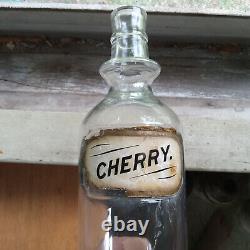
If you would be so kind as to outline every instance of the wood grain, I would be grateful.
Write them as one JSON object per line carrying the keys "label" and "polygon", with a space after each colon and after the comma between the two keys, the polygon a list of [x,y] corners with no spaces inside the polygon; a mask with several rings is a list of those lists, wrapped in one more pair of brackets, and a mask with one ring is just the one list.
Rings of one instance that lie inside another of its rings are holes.
{"label": "wood grain", "polygon": [[78,198],[78,173],[77,168],[71,167],[55,167],[44,166],[39,168],[32,165],[28,165],[0,164],[0,250],[74,250],[78,249],[78,214],[77,210]]}

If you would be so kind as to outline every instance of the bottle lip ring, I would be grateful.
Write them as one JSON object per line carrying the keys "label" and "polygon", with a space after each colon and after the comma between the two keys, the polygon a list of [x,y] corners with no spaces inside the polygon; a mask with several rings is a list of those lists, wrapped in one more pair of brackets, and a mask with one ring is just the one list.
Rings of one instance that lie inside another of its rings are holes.
{"label": "bottle lip ring", "polygon": [[127,6],[122,6],[115,9],[111,12],[111,18],[112,18],[119,12],[123,10],[128,10],[139,11],[146,19],[147,17],[147,12],[145,11],[146,10],[138,6],[134,5],[125,5]]}
{"label": "bottle lip ring", "polygon": [[102,72],[108,71],[115,66],[116,67],[126,66],[127,65],[133,63],[131,64],[137,65],[141,63],[142,64],[143,64],[149,68],[151,68],[152,71],[159,72],[156,74],[159,74],[161,70],[161,68],[159,64],[155,61],[151,59],[147,58],[142,58],[137,57],[133,58],[128,58],[124,59],[118,58],[112,58],[102,64],[99,69],[99,72],[102,76]]}
{"label": "bottle lip ring", "polygon": [[125,33],[120,32],[118,33],[113,33],[110,39],[110,42],[112,46],[116,40],[120,38],[139,37],[138,36],[145,40],[145,42],[148,42],[148,37],[146,33],[145,32],[135,31],[131,31],[133,32]]}

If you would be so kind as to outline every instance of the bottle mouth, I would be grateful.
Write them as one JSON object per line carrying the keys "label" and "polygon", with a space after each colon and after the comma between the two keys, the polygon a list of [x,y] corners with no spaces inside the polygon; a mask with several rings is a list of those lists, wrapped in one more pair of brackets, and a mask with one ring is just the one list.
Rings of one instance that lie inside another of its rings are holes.
{"label": "bottle mouth", "polygon": [[118,12],[130,10],[132,12],[138,12],[143,14],[143,15],[147,16],[147,15],[146,11],[142,8],[138,6],[134,5],[124,5],[126,6],[121,6],[117,8],[112,11],[111,16],[117,15],[115,14]]}

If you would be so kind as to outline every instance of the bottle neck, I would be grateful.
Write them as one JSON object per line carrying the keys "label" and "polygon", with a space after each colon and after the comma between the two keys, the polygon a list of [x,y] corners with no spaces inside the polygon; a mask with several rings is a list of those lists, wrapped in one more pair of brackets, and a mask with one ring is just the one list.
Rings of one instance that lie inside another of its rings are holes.
{"label": "bottle neck", "polygon": [[145,85],[138,87],[131,87],[131,86],[128,88],[127,89],[118,87],[111,87],[109,90],[109,96],[120,96],[121,99],[128,99],[126,98],[133,99],[141,99],[145,97],[146,96],[148,97],[152,95],[153,94],[152,91],[151,87],[145,84]]}
{"label": "bottle neck", "polygon": [[146,21],[146,12],[142,9],[138,7],[123,7],[113,12],[111,16],[112,22],[112,28],[113,34],[111,38],[111,43],[112,47],[111,52],[111,59],[103,64],[100,68],[100,74],[111,87],[122,92],[139,92],[144,90],[146,85],[150,85],[160,72],[160,66],[155,62],[149,59],[148,53],[147,36],[145,31]]}
{"label": "bottle neck", "polygon": [[154,95],[150,86],[146,85],[142,86],[144,87],[134,88],[129,88],[125,90],[126,89],[112,87],[110,88],[107,96],[106,99],[109,102],[116,102],[114,103],[121,102],[131,103],[138,102],[136,103],[140,102],[147,103],[158,102],[158,100]]}
{"label": "bottle neck", "polygon": [[147,85],[151,85],[155,78],[159,75],[160,71],[160,66],[154,61],[149,59],[148,54],[148,50],[147,41],[146,37],[139,33],[135,34],[117,34],[113,39],[113,36],[111,40],[112,46],[111,55],[111,59],[103,64],[100,68],[100,74],[109,85],[113,88],[117,90],[128,92],[132,91],[143,91]]}
{"label": "bottle neck", "polygon": [[112,46],[111,53],[111,59],[119,60],[125,60],[128,58],[135,58],[148,59],[148,50],[147,39],[145,36],[138,32],[136,35],[136,33],[120,34],[115,34],[115,36],[112,36],[111,41]]}

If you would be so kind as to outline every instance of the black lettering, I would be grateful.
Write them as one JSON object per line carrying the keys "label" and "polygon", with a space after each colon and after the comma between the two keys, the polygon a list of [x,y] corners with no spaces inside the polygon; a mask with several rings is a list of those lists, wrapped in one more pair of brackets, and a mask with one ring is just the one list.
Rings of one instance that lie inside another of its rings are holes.
{"label": "black lettering", "polygon": [[114,169],[114,175],[117,175],[118,173],[119,162],[119,158],[117,158],[115,163],[113,166],[112,163],[114,161],[110,160],[109,163],[108,176],[110,176],[113,169]]}
{"label": "black lettering", "polygon": [[166,148],[166,149],[165,151],[163,147],[161,147],[161,150],[164,156],[164,162],[166,162],[168,153],[170,146],[169,144]]}
{"label": "black lettering", "polygon": [[149,151],[148,164],[149,168],[151,166],[151,162],[154,160],[156,166],[158,163],[159,151],[157,149],[153,149]]}
{"label": "black lettering", "polygon": [[120,174],[126,173],[131,171],[131,169],[129,168],[126,169],[125,167],[126,167],[130,164],[126,161],[132,158],[132,155],[128,155],[130,156],[126,156],[122,158],[122,160]]}
{"label": "black lettering", "polygon": [[101,176],[100,171],[101,166],[106,167],[106,164],[103,162],[102,162],[98,164],[97,169],[97,176],[99,179],[103,179],[106,175],[105,171]]}
{"label": "black lettering", "polygon": [[137,166],[140,164],[141,164],[141,168],[144,168],[144,162],[146,158],[146,154],[144,153],[139,153],[135,154],[134,166],[133,170],[137,170]]}

